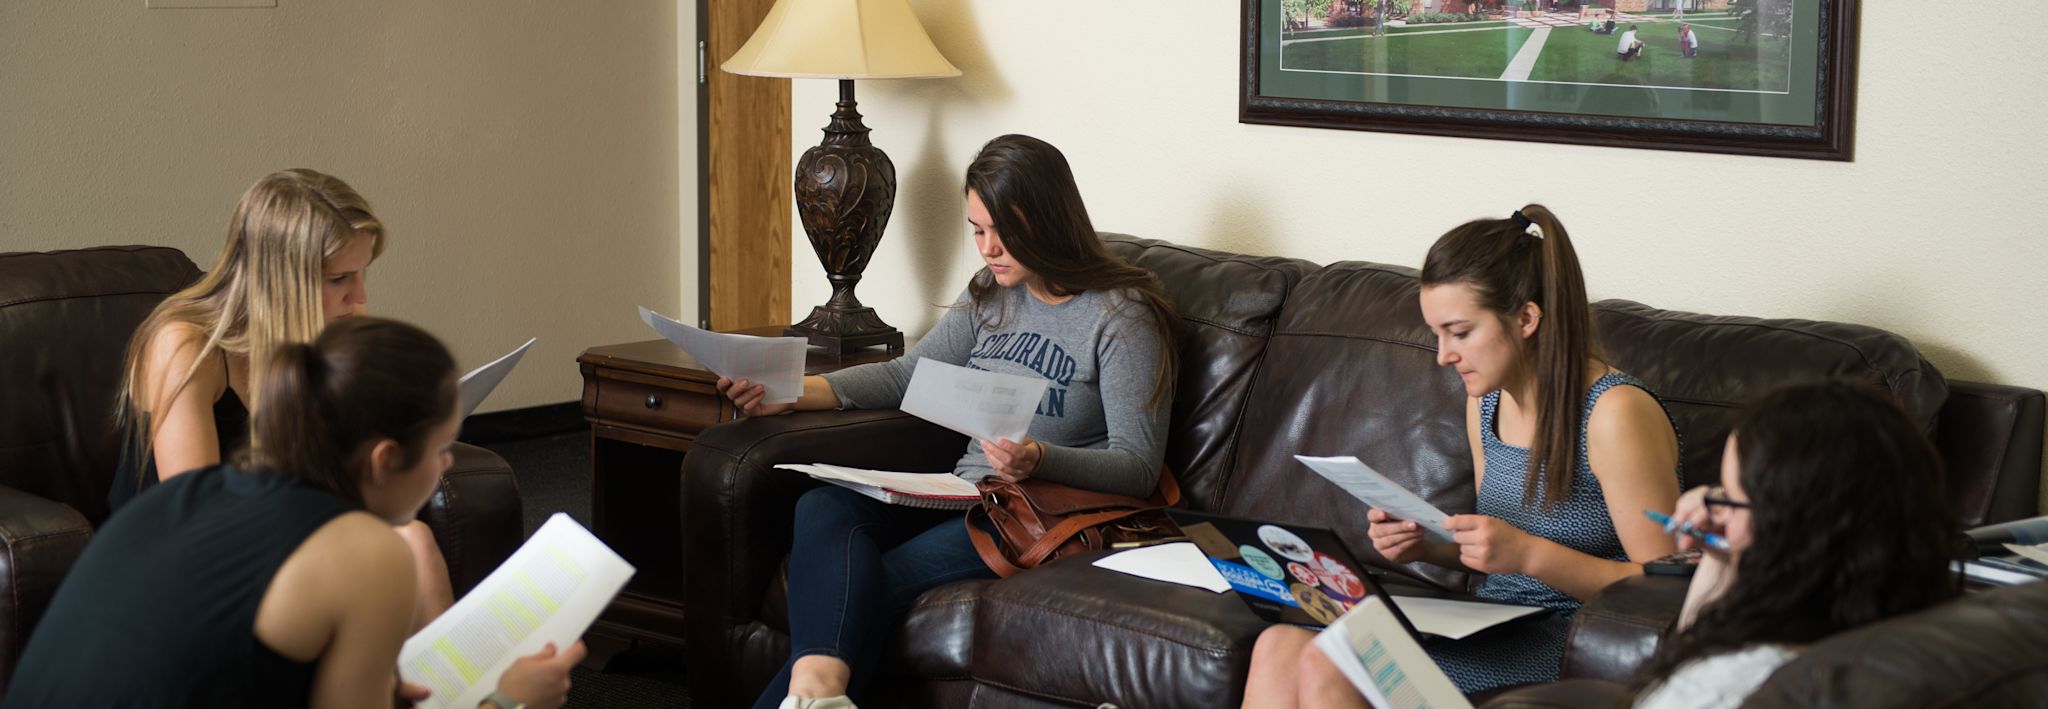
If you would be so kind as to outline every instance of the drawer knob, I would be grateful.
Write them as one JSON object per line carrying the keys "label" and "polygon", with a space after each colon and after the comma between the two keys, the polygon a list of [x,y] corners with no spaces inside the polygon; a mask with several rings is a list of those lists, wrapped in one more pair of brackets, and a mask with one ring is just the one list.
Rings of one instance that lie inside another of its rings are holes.
{"label": "drawer knob", "polygon": [[647,394],[644,404],[647,409],[658,409],[661,405],[661,400],[659,396],[655,394]]}

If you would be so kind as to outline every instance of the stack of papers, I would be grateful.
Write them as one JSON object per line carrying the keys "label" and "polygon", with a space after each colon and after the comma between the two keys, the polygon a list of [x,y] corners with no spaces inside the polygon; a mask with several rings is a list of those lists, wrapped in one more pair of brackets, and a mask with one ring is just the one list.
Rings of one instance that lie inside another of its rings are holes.
{"label": "stack of papers", "polygon": [[1452,533],[1446,525],[1447,514],[1395,482],[1367,466],[1355,457],[1313,457],[1296,455],[1296,459],[1358,499],[1385,512],[1393,518],[1418,522],[1427,538],[1438,543],[1453,543]]}
{"label": "stack of papers", "polygon": [[932,509],[965,509],[977,503],[981,497],[975,485],[951,473],[916,473],[877,471],[825,464],[778,464],[776,468],[806,473],[815,478],[844,487],[889,504]]}
{"label": "stack of papers", "polygon": [[496,688],[499,676],[518,658],[538,652],[550,642],[562,650],[578,640],[636,570],[588,531],[565,515],[557,512],[507,560],[452,607],[403,644],[398,669],[403,680],[428,687],[433,694],[418,707],[432,709],[476,707]]}
{"label": "stack of papers", "polygon": [[530,338],[525,343],[497,359],[463,375],[458,382],[462,416],[466,418],[486,399],[518,363],[529,348],[536,342],[538,338]]}
{"label": "stack of papers", "polygon": [[[1471,707],[1469,702],[1450,679],[1399,623],[1393,614],[1378,597],[1368,597],[1318,634],[1314,643],[1377,709],[1403,709]],[[1419,626],[1404,600],[1402,607]]]}
{"label": "stack of papers", "polygon": [[1047,387],[1046,379],[1005,374],[966,368],[920,357],[899,408],[906,412],[978,440],[992,442],[1002,438],[1016,443],[1024,439]]}
{"label": "stack of papers", "polygon": [[764,386],[763,404],[795,403],[802,395],[802,381],[808,342],[805,338],[781,337],[760,337],[736,334],[711,332],[687,325],[642,307],[638,310],[643,321],[712,372],[731,380],[744,380]]}

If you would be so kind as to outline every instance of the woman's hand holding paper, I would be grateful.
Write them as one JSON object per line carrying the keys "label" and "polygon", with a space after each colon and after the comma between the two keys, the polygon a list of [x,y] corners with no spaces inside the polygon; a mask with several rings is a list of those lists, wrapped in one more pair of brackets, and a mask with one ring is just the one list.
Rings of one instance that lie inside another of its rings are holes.
{"label": "woman's hand holding paper", "polygon": [[1376,551],[1392,564],[1406,564],[1421,560],[1426,550],[1423,532],[1419,524],[1413,521],[1397,519],[1380,509],[1371,507],[1366,515],[1370,525],[1368,532]]}
{"label": "woman's hand holding paper", "polygon": [[994,441],[978,441],[994,472],[1006,481],[1016,482],[1028,478],[1035,472],[1043,457],[1043,444],[1027,437],[1022,442],[1012,442],[1007,439],[998,439]]}
{"label": "woman's hand holding paper", "polygon": [[716,385],[720,394],[733,401],[742,412],[749,416],[762,416],[786,413],[795,409],[795,403],[764,404],[765,389],[761,384],[742,379],[736,381],[720,376]]}

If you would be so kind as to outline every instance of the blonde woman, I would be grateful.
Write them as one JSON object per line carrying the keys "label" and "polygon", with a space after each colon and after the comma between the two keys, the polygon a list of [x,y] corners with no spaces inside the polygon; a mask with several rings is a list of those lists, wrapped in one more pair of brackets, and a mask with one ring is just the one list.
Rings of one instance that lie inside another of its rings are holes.
{"label": "blonde woman", "polygon": [[[118,407],[127,438],[108,503],[113,511],[164,479],[216,464],[247,440],[250,411],[262,405],[249,383],[262,380],[250,363],[271,361],[271,353],[289,344],[312,342],[326,324],[362,312],[366,300],[365,271],[385,247],[385,230],[365,199],[343,181],[310,169],[292,169],[270,174],[249,187],[236,206],[224,245],[214,265],[198,282],[166,299],[139,326],[128,347],[122,399]],[[397,529],[413,552],[420,586],[420,623],[437,615],[454,601],[445,563],[430,530],[416,519]]]}

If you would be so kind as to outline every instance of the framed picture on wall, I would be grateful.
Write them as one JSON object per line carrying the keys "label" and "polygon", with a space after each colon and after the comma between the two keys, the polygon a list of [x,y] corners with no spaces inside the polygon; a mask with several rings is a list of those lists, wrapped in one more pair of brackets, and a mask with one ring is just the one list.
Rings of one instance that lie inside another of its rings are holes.
{"label": "framed picture on wall", "polygon": [[1858,0],[1243,0],[1240,122],[1250,123],[1850,161]]}

